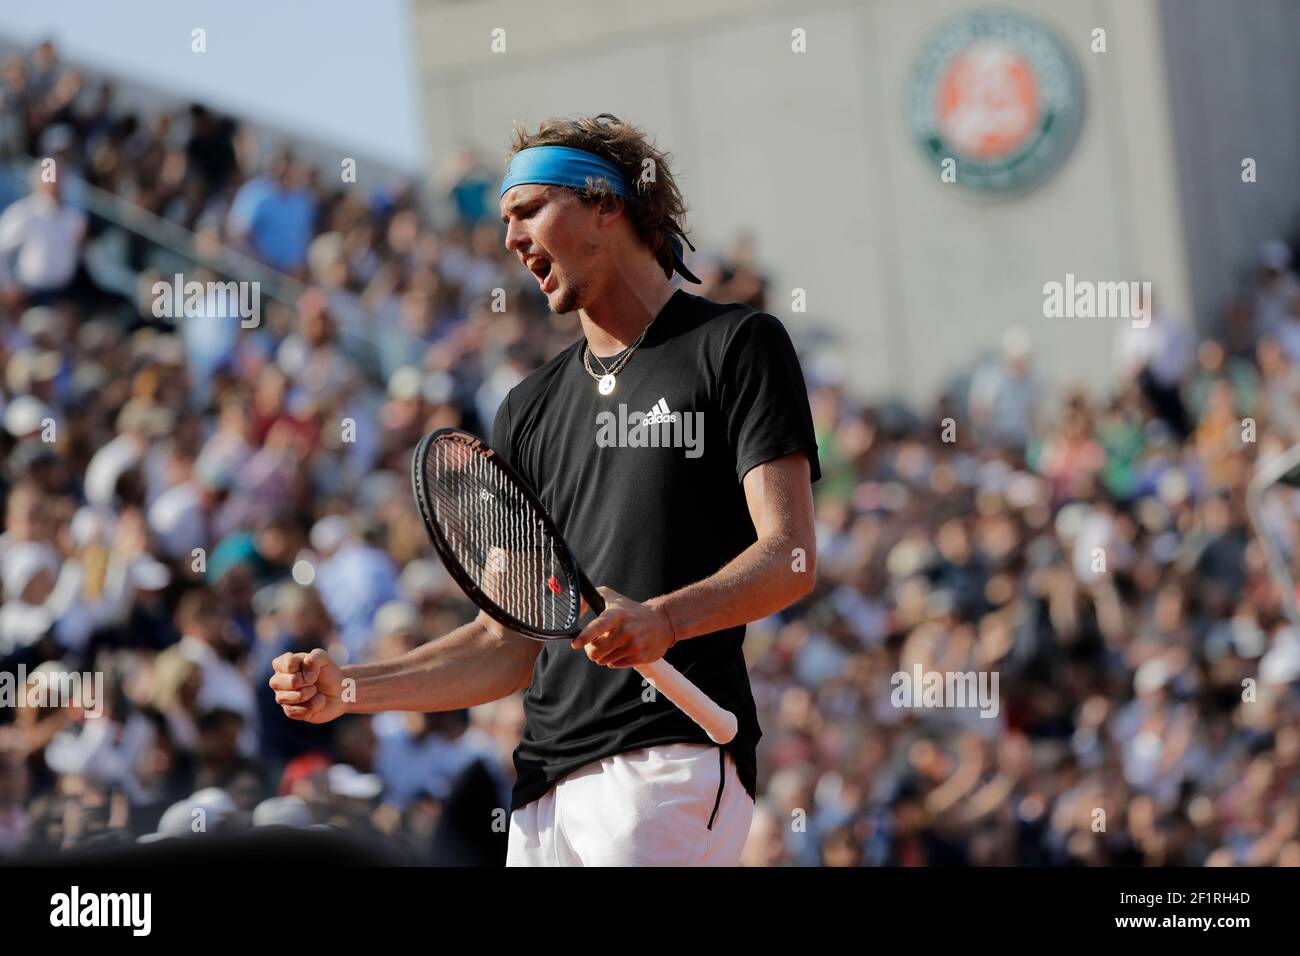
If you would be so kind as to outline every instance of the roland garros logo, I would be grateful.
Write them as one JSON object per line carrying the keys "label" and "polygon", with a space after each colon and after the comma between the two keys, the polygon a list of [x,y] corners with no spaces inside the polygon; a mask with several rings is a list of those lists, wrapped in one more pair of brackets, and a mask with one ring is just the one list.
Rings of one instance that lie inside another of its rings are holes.
{"label": "roland garros logo", "polygon": [[910,90],[909,113],[914,136],[945,180],[983,193],[1014,194],[1039,184],[1058,168],[1073,146],[1082,118],[1083,89],[1077,63],[1058,37],[1042,23],[1020,14],[988,11],[964,16],[945,25],[928,41],[917,59]]}

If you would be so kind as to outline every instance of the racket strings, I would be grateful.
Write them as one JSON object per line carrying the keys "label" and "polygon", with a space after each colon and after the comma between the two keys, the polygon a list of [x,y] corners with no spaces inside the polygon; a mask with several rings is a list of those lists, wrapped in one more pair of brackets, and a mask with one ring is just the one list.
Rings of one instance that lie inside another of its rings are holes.
{"label": "racket strings", "polygon": [[489,458],[457,440],[433,441],[424,463],[426,496],[432,515],[454,557],[479,590],[509,615],[531,627],[545,631],[563,631],[574,622],[572,594],[577,587],[541,516],[511,479]]}

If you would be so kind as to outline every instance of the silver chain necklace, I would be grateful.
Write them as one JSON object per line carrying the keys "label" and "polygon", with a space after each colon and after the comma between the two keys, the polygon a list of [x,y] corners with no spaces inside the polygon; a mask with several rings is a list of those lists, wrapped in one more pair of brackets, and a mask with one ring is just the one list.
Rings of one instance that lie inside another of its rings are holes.
{"label": "silver chain necklace", "polygon": [[[612,367],[606,367],[599,357],[595,356],[591,351],[588,343],[584,339],[583,354],[583,363],[586,370],[598,383],[598,390],[600,394],[605,396],[609,395],[614,391],[616,383],[615,376],[625,367],[653,324],[653,318],[639,336],[615,363]],[[591,365],[590,358],[595,358],[602,371],[598,373]]]}

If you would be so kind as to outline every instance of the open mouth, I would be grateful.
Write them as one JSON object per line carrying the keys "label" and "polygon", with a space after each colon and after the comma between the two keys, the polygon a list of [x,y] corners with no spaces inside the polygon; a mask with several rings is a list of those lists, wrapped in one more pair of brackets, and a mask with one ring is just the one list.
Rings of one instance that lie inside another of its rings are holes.
{"label": "open mouth", "polygon": [[528,268],[538,279],[543,290],[547,292],[548,280],[551,276],[552,268],[552,264],[550,260],[540,256],[535,256],[528,263]]}

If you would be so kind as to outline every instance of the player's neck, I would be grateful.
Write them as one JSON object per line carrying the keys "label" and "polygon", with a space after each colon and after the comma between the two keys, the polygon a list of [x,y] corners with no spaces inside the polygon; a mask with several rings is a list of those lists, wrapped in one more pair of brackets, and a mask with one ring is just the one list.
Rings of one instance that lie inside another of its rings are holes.
{"label": "player's neck", "polygon": [[628,274],[616,274],[602,291],[598,301],[578,310],[584,333],[594,354],[599,357],[614,355],[631,345],[662,309],[674,292],[672,285],[655,262],[651,270],[641,270]]}

